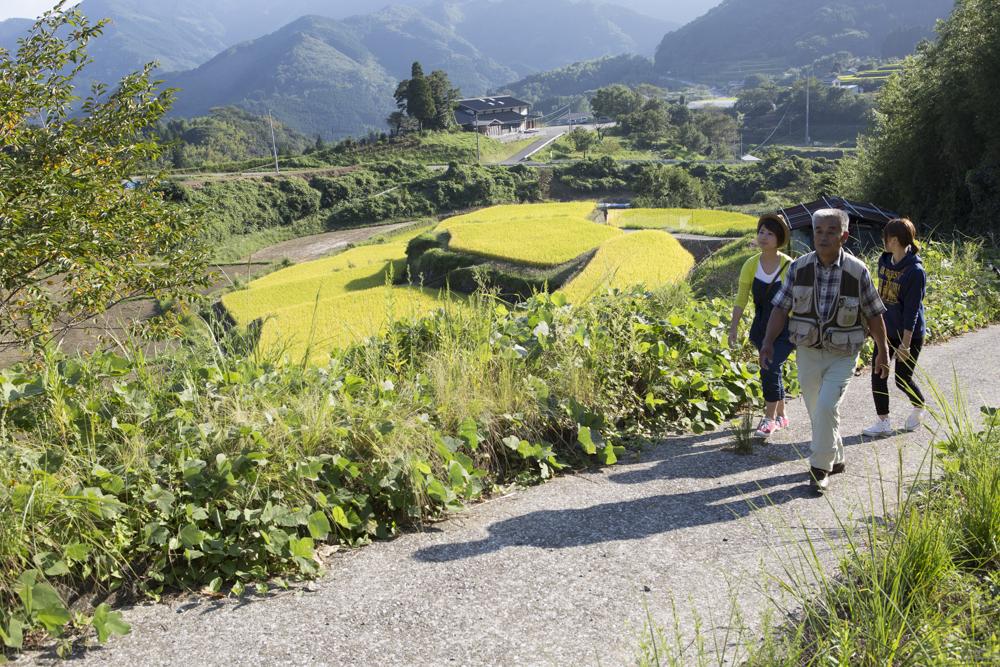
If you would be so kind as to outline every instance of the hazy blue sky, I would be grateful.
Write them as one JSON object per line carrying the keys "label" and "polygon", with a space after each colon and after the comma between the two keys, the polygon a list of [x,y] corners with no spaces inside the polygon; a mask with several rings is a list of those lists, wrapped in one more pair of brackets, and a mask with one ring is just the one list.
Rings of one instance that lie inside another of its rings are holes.
{"label": "hazy blue sky", "polygon": [[[680,22],[686,22],[704,13],[707,9],[720,3],[723,0],[608,0],[615,3],[634,8],[638,11],[661,18],[667,18]],[[55,4],[56,0],[0,0],[0,20],[15,17],[32,18],[36,17]],[[382,4],[391,4],[392,0],[385,0]],[[158,0],[147,0],[153,2]]]}
{"label": "hazy blue sky", "polygon": [[29,18],[34,18],[36,17],[55,4],[55,0],[0,0],[0,20],[14,17]]}

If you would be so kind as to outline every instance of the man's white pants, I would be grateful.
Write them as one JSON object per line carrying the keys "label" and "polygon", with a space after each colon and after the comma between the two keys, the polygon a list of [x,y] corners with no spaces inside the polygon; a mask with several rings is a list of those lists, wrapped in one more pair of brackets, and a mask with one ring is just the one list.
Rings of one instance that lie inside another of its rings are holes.
{"label": "man's white pants", "polygon": [[839,431],[839,406],[855,368],[858,356],[801,347],[796,350],[798,375],[804,401],[811,421],[812,435],[810,465],[830,472],[835,464],[844,462],[844,446]]}

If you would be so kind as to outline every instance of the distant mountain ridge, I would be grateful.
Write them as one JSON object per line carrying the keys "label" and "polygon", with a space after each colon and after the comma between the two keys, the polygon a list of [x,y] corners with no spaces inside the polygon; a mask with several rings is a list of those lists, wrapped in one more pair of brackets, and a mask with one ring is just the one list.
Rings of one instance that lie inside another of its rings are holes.
{"label": "distant mountain ridge", "polygon": [[704,15],[664,37],[656,52],[655,64],[659,74],[679,77],[719,79],[753,72],[782,71],[791,66],[805,65],[822,56],[846,50],[857,56],[896,57],[910,53],[919,39],[932,36],[936,19],[948,17],[954,6],[954,0],[726,0]]}
{"label": "distant mountain ridge", "polygon": [[[385,127],[384,120],[393,107],[392,93],[398,80],[408,77],[411,63],[418,59],[427,71],[443,68],[466,95],[480,95],[497,86],[532,73],[583,60],[636,51],[651,54],[661,36],[674,25],[638,14],[624,7],[591,0],[403,0],[369,14],[359,13],[386,2],[375,0],[180,0],[160,4],[139,0],[84,0],[80,7],[92,20],[110,15],[112,23],[89,50],[95,62],[84,71],[84,78],[112,83],[151,60],[158,61],[168,85],[180,88],[173,114],[202,115],[214,107],[234,105],[256,112],[270,111],[297,130],[332,138]],[[9,45],[26,29],[26,21],[0,21],[0,46]]]}

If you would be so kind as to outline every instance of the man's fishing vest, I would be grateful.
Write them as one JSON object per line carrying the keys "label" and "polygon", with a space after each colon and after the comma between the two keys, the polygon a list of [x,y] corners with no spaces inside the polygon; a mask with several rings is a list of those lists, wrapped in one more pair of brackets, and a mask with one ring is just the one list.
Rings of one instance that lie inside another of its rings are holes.
{"label": "man's fishing vest", "polygon": [[860,311],[860,281],[867,268],[861,261],[847,253],[842,253],[841,270],[841,280],[833,311],[827,321],[822,321],[818,311],[819,293],[816,278],[818,256],[813,251],[796,269],[792,279],[792,308],[789,314],[788,330],[791,342],[799,347],[810,347],[843,354],[857,354],[861,349],[867,337],[864,318]]}

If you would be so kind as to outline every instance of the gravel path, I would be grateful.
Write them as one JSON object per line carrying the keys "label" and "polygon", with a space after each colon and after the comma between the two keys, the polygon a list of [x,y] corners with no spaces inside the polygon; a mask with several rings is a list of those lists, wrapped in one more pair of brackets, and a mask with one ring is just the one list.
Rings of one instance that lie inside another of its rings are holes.
{"label": "gravel path", "polygon": [[[925,431],[866,442],[858,435],[873,414],[867,375],[853,380],[843,405],[843,431],[848,437],[847,474],[835,477],[826,498],[816,498],[804,486],[809,427],[801,400],[790,402],[791,427],[749,457],[726,452],[730,437],[726,432],[668,438],[635,459],[607,469],[568,476],[476,506],[427,531],[335,556],[324,579],[300,589],[242,602],[192,598],[127,610],[133,633],[90,651],[74,662],[89,665],[220,665],[285,664],[336,665],[528,665],[630,664],[648,612],[657,624],[672,629],[675,604],[679,629],[690,640],[698,617],[709,646],[726,646],[731,601],[735,600],[746,622],[755,623],[805,538],[813,540],[823,561],[832,566],[844,529],[853,530],[882,513],[883,500],[892,507],[895,481],[917,475],[932,435]],[[1000,345],[1000,327],[993,327],[926,350],[921,366],[950,393],[952,378],[958,376],[971,406],[1000,404],[1000,363],[987,351]],[[907,411],[897,391],[892,402],[899,416]]]}

